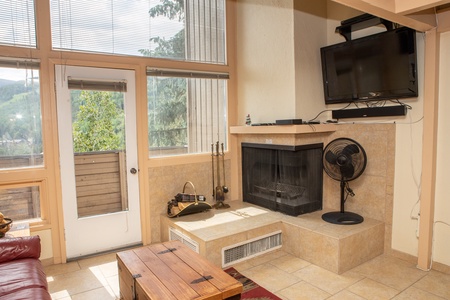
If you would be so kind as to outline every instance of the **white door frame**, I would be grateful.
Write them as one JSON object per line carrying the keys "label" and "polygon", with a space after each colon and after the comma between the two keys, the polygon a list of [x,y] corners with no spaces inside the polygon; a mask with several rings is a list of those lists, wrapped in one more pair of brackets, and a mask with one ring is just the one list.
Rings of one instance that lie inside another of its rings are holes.
{"label": "white door frame", "polygon": [[[132,167],[138,171],[136,121],[135,70],[125,70],[55,65],[55,70],[57,105],[60,160],[60,166],[65,237],[66,247],[66,255],[69,259],[111,250],[132,245],[140,244],[142,240],[140,218],[139,185],[138,174],[129,174]],[[67,77],[106,80],[127,80],[127,90],[124,94],[126,137],[126,157],[128,196],[129,201],[128,210],[110,214],[79,218],[77,212],[74,161],[73,148],[70,92],[68,88]]]}

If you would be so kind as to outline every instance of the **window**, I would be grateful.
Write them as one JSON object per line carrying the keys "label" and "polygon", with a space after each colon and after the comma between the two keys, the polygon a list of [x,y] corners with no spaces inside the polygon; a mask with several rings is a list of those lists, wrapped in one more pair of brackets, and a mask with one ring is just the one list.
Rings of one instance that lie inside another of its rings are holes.
{"label": "window", "polygon": [[39,63],[31,61],[0,60],[0,169],[18,168],[43,165],[43,157],[42,134],[40,99],[39,74]]}
{"label": "window", "polygon": [[[97,1],[81,0],[50,0],[51,11],[52,45],[54,49],[140,56],[144,56],[209,64],[226,64],[226,0],[101,0]],[[192,73],[189,69],[175,72],[148,70],[148,114],[149,148],[151,157],[189,153],[200,153],[209,152],[211,144],[218,141],[226,144],[227,96],[227,76],[209,73]]]}
{"label": "window", "polygon": [[18,185],[12,188],[0,189],[0,210],[6,218],[10,218],[15,222],[22,220],[36,219],[41,217],[40,198],[40,188],[39,184],[31,183],[33,184],[28,184]]}
{"label": "window", "polygon": [[74,51],[81,51],[140,56],[147,56],[180,60],[225,64],[225,0],[100,0],[96,1],[86,0],[51,0],[51,12],[52,40],[53,48]]}
{"label": "window", "polygon": [[30,0],[10,0],[8,1],[0,1],[0,44],[10,45],[15,46],[36,47],[36,38],[34,1]]}
{"label": "window", "polygon": [[166,156],[193,153],[203,153],[211,151],[211,144],[219,141],[226,146],[227,120],[227,74],[203,73],[162,70],[152,70],[147,70],[148,78],[147,82],[148,94],[148,124],[150,157]]}
{"label": "window", "polygon": [[124,93],[127,89],[127,81],[107,81],[76,79],[69,77],[68,82],[71,100],[73,148],[75,177],[75,187],[78,218],[113,213],[123,211],[128,209],[125,133],[125,100]]}

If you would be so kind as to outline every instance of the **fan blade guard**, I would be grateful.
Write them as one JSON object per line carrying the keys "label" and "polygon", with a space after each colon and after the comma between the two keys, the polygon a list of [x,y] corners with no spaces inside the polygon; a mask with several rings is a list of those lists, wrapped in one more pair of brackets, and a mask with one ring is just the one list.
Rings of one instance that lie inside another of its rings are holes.
{"label": "fan blade guard", "polygon": [[340,192],[341,197],[340,201],[341,211],[329,212],[322,215],[323,220],[330,223],[344,225],[350,225],[362,223],[365,218],[355,213],[349,212],[345,212],[344,208],[345,200],[345,195],[344,197],[346,183],[357,178],[364,172],[367,162],[367,157],[365,151],[359,143],[349,138],[338,138],[328,143],[323,152],[323,169],[331,178],[340,182]]}
{"label": "fan blade guard", "polygon": [[365,151],[361,145],[353,139],[347,138],[338,138],[333,140],[325,147],[323,157],[323,167],[326,173],[333,179],[339,181],[343,180],[348,181],[356,179],[364,172],[367,162],[367,157]]}

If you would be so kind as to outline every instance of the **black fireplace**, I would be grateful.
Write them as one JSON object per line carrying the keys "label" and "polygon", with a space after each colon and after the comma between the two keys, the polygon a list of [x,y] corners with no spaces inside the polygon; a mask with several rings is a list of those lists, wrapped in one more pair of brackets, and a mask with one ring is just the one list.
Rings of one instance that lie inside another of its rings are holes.
{"label": "black fireplace", "polygon": [[243,201],[251,203],[290,215],[294,216],[322,209],[322,198],[323,182],[322,159],[323,143],[293,146],[265,144],[242,143],[242,157]]}

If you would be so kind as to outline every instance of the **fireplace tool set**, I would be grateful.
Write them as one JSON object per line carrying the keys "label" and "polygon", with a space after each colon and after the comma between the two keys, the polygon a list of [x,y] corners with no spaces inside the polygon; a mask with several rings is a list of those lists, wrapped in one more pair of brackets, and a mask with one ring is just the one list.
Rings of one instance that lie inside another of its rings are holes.
{"label": "fireplace tool set", "polygon": [[[221,152],[219,149],[219,142],[214,143],[211,144],[212,170],[213,197],[216,203],[212,206],[206,202],[206,197],[197,194],[193,183],[189,181],[185,183],[182,193],[178,193],[174,198],[167,203],[167,215],[172,218],[206,211],[214,207],[215,209],[229,208],[230,206],[224,203],[225,198],[224,194],[228,193],[229,189],[225,183],[225,173],[224,150],[224,143],[221,144]],[[186,188],[190,184],[194,194],[186,192]],[[221,175],[223,175],[223,185],[222,180]],[[215,184],[217,179],[217,187]]]}
{"label": "fireplace tool set", "polygon": [[[226,185],[225,180],[225,172],[224,149],[224,145],[225,144],[221,143],[221,151],[219,151],[219,140],[214,144],[213,142],[211,145],[212,169],[212,177],[213,193],[212,195],[216,202],[213,207],[217,209],[227,208],[231,207],[229,205],[224,203],[225,197],[224,193],[228,193],[229,189]],[[222,181],[221,174],[223,177],[223,186]],[[216,187],[215,180],[217,180],[217,185]]]}

